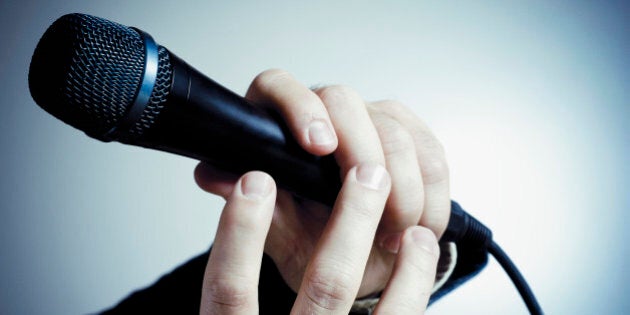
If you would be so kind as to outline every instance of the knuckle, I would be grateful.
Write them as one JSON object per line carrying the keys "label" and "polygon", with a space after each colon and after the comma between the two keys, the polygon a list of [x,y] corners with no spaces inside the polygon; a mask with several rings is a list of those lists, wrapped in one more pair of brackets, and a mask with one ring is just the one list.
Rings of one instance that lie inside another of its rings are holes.
{"label": "knuckle", "polygon": [[385,110],[391,113],[396,117],[400,115],[409,115],[409,108],[399,101],[393,100],[388,100],[382,103],[385,105],[383,106]]}
{"label": "knuckle", "polygon": [[448,180],[449,174],[449,168],[443,154],[436,154],[429,157],[425,158],[422,168],[423,184],[426,185],[430,185],[440,183]]}
{"label": "knuckle", "polygon": [[367,223],[377,223],[380,218],[381,212],[375,205],[373,198],[369,198],[364,195],[363,198],[343,198],[341,201],[340,207],[342,210],[344,212],[352,215],[353,219],[357,224],[361,223],[365,227]]}
{"label": "knuckle", "polygon": [[[263,218],[261,211],[250,211],[247,215],[243,215],[243,211],[227,211],[227,212],[224,218],[225,225],[224,226],[225,228],[243,233],[252,233],[256,231],[260,230],[261,222]],[[255,209],[259,208],[260,201],[254,200],[241,200],[240,203],[241,209]]]}
{"label": "knuckle", "polygon": [[252,83],[252,87],[256,90],[267,92],[274,89],[280,85],[278,83],[285,79],[292,77],[287,71],[280,69],[270,69],[264,71],[255,77]]}
{"label": "knuckle", "polygon": [[[424,206],[424,201],[423,194],[411,193],[413,194],[405,194],[401,189],[395,193],[392,194],[388,200],[387,209],[388,214],[383,219],[385,224],[396,226],[400,226],[401,228],[406,227],[410,224],[417,224],[420,219]],[[418,187],[415,185],[408,185],[408,187]]]}
{"label": "knuckle", "polygon": [[413,138],[418,140],[418,146],[425,151],[435,155],[444,156],[445,154],[445,150],[442,144],[430,130],[426,124],[419,119],[417,119],[413,128],[412,126],[412,134]]}
{"label": "knuckle", "polygon": [[417,139],[421,139],[417,145],[419,151],[418,156],[420,159],[423,177],[423,183],[426,185],[437,184],[448,180],[449,174],[449,168],[446,159],[445,149],[441,143],[434,136],[423,131],[418,131]]}
{"label": "knuckle", "polygon": [[443,145],[436,137],[431,134],[430,133],[427,142],[425,146],[430,149],[437,155],[441,157],[445,157],[445,150]]}
{"label": "knuckle", "polygon": [[338,270],[320,268],[315,270],[307,276],[306,280],[305,295],[311,302],[320,307],[327,310],[336,310],[342,306],[345,302],[353,299],[354,297],[352,285],[348,275]]}
{"label": "knuckle", "polygon": [[256,297],[256,286],[250,284],[244,281],[238,280],[222,278],[214,278],[206,280],[206,284],[205,297],[210,304],[224,308],[238,309],[248,306],[253,297]]}
{"label": "knuckle", "polygon": [[385,156],[397,155],[397,154],[414,150],[415,147],[412,135],[398,122],[390,118],[384,117],[380,118],[376,118],[375,124],[380,136]]}
{"label": "knuckle", "polygon": [[399,120],[403,117],[411,116],[415,116],[406,105],[399,101],[395,100],[383,100],[376,102],[374,102],[371,108],[374,112],[381,113],[388,116],[392,119]]}
{"label": "knuckle", "polygon": [[349,100],[353,98],[361,98],[356,91],[349,87],[341,85],[330,85],[317,90],[317,93],[322,100],[327,106],[331,106],[336,107],[342,104],[350,103]]}

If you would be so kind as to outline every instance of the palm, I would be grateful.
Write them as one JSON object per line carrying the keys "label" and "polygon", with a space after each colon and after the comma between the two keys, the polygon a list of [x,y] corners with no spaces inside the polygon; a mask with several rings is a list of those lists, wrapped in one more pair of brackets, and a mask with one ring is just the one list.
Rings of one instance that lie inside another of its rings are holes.
{"label": "palm", "polygon": [[[272,258],[276,264],[283,278],[290,288],[297,292],[301,284],[304,273],[327,222],[331,208],[318,203],[293,197],[289,192],[279,191],[273,220],[267,240],[265,250]],[[373,245],[366,267],[358,296],[365,296],[383,290],[390,276],[395,256]]]}

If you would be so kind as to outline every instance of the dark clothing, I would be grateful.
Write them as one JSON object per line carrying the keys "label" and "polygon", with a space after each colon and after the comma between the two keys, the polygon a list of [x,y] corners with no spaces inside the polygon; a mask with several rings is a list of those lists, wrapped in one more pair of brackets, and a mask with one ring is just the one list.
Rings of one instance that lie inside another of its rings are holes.
{"label": "dark clothing", "polygon": [[[136,291],[126,298],[113,308],[101,314],[199,314],[203,278],[206,265],[208,261],[209,251],[194,258],[162,277],[155,283],[147,288]],[[288,314],[296,297],[295,293],[285,284],[271,258],[265,255],[262,264],[259,286],[259,296],[260,314]]]}

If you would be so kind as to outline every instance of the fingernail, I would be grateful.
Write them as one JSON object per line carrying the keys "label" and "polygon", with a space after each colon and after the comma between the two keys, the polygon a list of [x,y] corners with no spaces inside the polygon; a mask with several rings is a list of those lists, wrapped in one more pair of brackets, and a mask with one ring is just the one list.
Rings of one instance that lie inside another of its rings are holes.
{"label": "fingernail", "polygon": [[308,129],[308,135],[310,143],[313,144],[322,146],[323,145],[327,145],[333,143],[335,139],[333,134],[329,126],[324,121],[318,120],[314,120],[310,125]]}
{"label": "fingernail", "polygon": [[359,183],[367,187],[372,189],[379,190],[387,187],[389,179],[389,175],[384,167],[378,164],[374,163],[366,163],[359,165],[356,171],[356,177]]}
{"label": "fingernail", "polygon": [[391,253],[396,254],[398,253],[400,246],[401,233],[395,233],[387,236],[381,241],[380,246],[384,249]]}
{"label": "fingernail", "polygon": [[270,177],[266,174],[261,172],[251,172],[242,178],[241,183],[241,190],[243,195],[251,199],[261,199],[267,196],[271,191],[271,181]]}
{"label": "fingernail", "polygon": [[437,243],[436,237],[429,229],[421,228],[417,227],[412,230],[411,235],[415,245],[435,255],[439,254],[439,247]]}

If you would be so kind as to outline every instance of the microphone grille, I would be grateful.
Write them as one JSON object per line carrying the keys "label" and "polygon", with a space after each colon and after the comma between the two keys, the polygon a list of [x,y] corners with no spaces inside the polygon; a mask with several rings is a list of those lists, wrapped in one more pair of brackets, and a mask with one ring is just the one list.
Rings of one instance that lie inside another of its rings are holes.
{"label": "microphone grille", "polygon": [[[36,103],[52,115],[92,136],[100,139],[119,122],[134,101],[144,70],[144,45],[141,36],[134,30],[126,26],[93,16],[75,13],[62,16],[49,27],[38,43],[31,61],[29,73],[29,88]],[[127,132],[140,134],[150,125],[161,108],[170,87],[171,70],[167,50],[160,46],[159,56],[158,79],[150,101],[139,122]]]}
{"label": "microphone grille", "polygon": [[159,46],[158,51],[158,69],[155,83],[149,102],[138,120],[135,124],[128,132],[134,136],[140,136],[155,123],[157,117],[164,107],[169,94],[170,94],[172,82],[172,69],[170,61],[169,53],[166,48]]}

